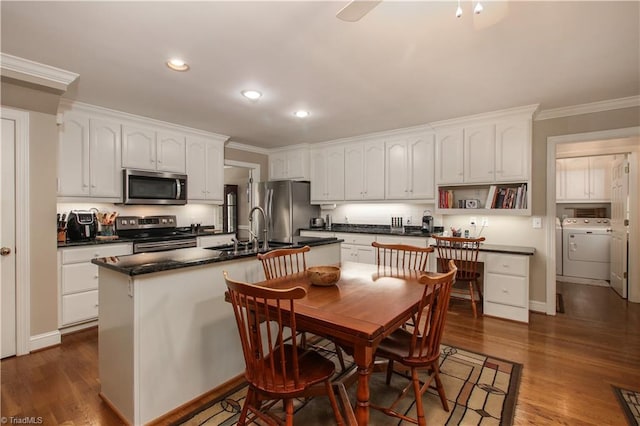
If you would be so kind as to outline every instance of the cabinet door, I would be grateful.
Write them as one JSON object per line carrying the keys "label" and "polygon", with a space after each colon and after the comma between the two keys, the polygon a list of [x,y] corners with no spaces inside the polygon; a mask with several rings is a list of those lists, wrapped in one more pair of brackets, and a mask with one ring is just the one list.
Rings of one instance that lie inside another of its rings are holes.
{"label": "cabinet door", "polygon": [[384,141],[373,142],[365,143],[363,147],[364,162],[363,181],[363,198],[373,200],[381,200],[385,198],[385,146]]}
{"label": "cabinet door", "polygon": [[344,177],[345,173],[344,162],[344,149],[341,145],[337,147],[330,147],[326,149],[326,178],[327,200],[344,200],[345,194],[345,181]]}
{"label": "cabinet door", "polygon": [[88,262],[81,263],[77,263],[64,265],[61,266],[61,277],[62,281],[61,286],[62,294],[68,294],[97,289],[99,276],[98,271],[98,266]]}
{"label": "cabinet door", "polygon": [[92,196],[101,197],[121,198],[122,194],[121,151],[121,129],[119,123],[98,119],[90,119],[90,177],[91,187],[90,192]]}
{"label": "cabinet door", "polygon": [[564,165],[565,180],[566,184],[565,188],[566,200],[589,200],[589,157],[580,157],[578,158],[569,158],[563,159]]}
{"label": "cabinet door", "polygon": [[529,170],[531,145],[530,140],[531,131],[528,119],[504,123],[496,125],[495,152],[496,153],[495,176],[495,181],[517,181],[528,180],[530,174]]}
{"label": "cabinet door", "polygon": [[346,244],[342,243],[341,246],[341,262],[350,261],[357,261],[354,257],[354,253],[353,246],[351,245]]}
{"label": "cabinet door", "polygon": [[186,154],[187,156],[186,161],[188,180],[187,195],[189,200],[202,200],[206,199],[206,189],[207,179],[206,175],[207,153],[207,144],[204,139],[189,137],[187,141]]}
{"label": "cabinet door", "polygon": [[426,134],[414,139],[410,140],[408,144],[409,156],[409,165],[408,169],[410,174],[409,197],[413,199],[435,199],[435,136],[432,134]]}
{"label": "cabinet door", "polygon": [[589,191],[590,199],[596,201],[601,201],[609,202],[611,199],[611,167],[614,156],[596,156],[590,157],[589,166]]}
{"label": "cabinet door", "polygon": [[360,200],[364,198],[364,156],[363,147],[361,144],[348,145],[344,149],[345,163],[344,172],[345,200]]}
{"label": "cabinet door", "polygon": [[465,183],[474,182],[484,182],[489,183],[494,181],[495,159],[495,125],[484,125],[481,126],[465,128],[464,133],[464,179]]}
{"label": "cabinet door", "polygon": [[156,134],[154,130],[130,125],[123,125],[122,130],[122,167],[129,168],[151,170],[156,170]]}
{"label": "cabinet door", "polygon": [[62,325],[66,325],[88,320],[94,319],[98,317],[98,290],[93,290],[80,293],[65,295],[62,298],[62,306],[61,311]]}
{"label": "cabinet door", "polygon": [[448,184],[463,183],[464,179],[464,148],[463,129],[456,129],[452,130],[444,131],[438,133],[437,142],[437,158],[438,156],[437,167],[438,171],[437,178],[438,183],[443,184]]}
{"label": "cabinet door", "polygon": [[269,179],[272,180],[285,179],[287,175],[287,169],[286,171],[287,163],[287,157],[285,152],[278,152],[280,153],[269,154]]}
{"label": "cabinet door", "polygon": [[157,170],[178,173],[185,173],[185,146],[186,144],[184,135],[163,131],[157,133],[157,143],[156,166]]}
{"label": "cabinet door", "polygon": [[286,168],[287,172],[286,174],[286,178],[291,179],[307,179],[308,152],[302,149],[298,149],[287,152],[286,157]]}
{"label": "cabinet door", "polygon": [[327,163],[326,152],[324,149],[313,149],[310,154],[310,173],[311,177],[310,182],[310,195],[311,201],[320,201],[327,200],[327,194],[326,161]]}
{"label": "cabinet door", "polygon": [[362,263],[372,264],[376,264],[375,252],[373,246],[354,246],[355,254],[355,258],[357,262]]}
{"label": "cabinet door", "polygon": [[63,196],[88,196],[90,192],[89,154],[90,150],[89,137],[89,121],[88,117],[82,115],[70,113],[65,113],[63,123],[60,129],[58,145],[58,195]]}
{"label": "cabinet door", "polygon": [[206,198],[209,200],[222,202],[224,198],[224,148],[222,143],[212,141],[208,141],[206,147]]}
{"label": "cabinet door", "polygon": [[407,143],[403,140],[398,140],[394,141],[389,141],[385,143],[386,175],[386,182],[385,189],[386,199],[406,199],[408,196],[408,175],[407,170],[408,160]]}

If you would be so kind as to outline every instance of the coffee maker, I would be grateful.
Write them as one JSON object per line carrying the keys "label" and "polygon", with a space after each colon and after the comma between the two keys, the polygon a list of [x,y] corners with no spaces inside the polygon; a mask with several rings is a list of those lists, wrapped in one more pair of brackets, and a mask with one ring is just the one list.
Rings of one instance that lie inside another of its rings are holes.
{"label": "coffee maker", "polygon": [[434,229],[434,220],[430,210],[425,210],[423,213],[421,231],[424,233],[432,234]]}

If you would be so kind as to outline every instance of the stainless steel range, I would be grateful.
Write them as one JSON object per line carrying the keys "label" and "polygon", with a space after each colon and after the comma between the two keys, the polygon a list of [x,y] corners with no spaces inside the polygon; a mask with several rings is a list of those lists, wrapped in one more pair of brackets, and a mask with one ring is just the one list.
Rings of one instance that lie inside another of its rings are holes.
{"label": "stainless steel range", "polygon": [[116,229],[119,236],[123,238],[133,239],[133,254],[139,253],[163,251],[197,246],[197,237],[189,231],[182,231],[177,228],[176,216],[172,215],[165,215],[163,216],[119,216],[116,221]]}

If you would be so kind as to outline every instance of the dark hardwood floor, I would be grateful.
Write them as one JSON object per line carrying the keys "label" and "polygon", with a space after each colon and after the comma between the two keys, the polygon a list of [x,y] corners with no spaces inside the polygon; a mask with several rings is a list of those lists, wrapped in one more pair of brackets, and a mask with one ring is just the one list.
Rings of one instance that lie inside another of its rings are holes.
{"label": "dark hardwood floor", "polygon": [[[563,296],[565,313],[553,317],[532,313],[529,325],[485,317],[473,319],[469,303],[453,300],[443,339],[445,343],[515,361],[524,365],[515,419],[515,425],[625,425],[626,421],[611,388],[612,384],[629,388],[640,389],[640,304],[628,304],[608,288],[558,282],[558,290]],[[62,337],[62,345],[25,356],[6,359],[1,362],[1,416],[42,416],[44,425],[120,425],[120,421],[98,396],[99,386],[97,359],[97,332],[95,328]],[[178,418],[183,412],[162,421]]]}

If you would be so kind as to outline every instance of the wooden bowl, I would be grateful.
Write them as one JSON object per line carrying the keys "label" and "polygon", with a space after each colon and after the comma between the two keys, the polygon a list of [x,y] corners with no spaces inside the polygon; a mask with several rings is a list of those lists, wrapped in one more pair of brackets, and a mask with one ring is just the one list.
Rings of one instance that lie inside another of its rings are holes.
{"label": "wooden bowl", "polygon": [[333,266],[313,266],[307,268],[306,272],[312,284],[320,286],[330,286],[335,284],[339,280],[340,276],[340,268]]}

